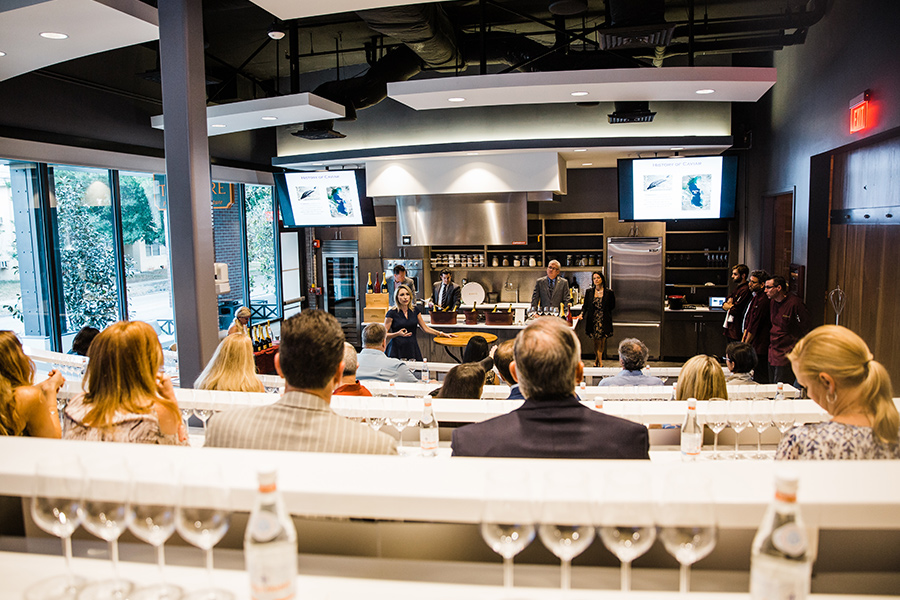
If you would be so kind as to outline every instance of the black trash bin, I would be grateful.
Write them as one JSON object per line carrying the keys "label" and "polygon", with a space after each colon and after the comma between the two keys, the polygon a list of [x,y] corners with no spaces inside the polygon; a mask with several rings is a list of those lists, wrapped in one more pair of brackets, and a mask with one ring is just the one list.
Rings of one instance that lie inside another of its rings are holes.
{"label": "black trash bin", "polygon": [[235,313],[240,307],[240,302],[232,300],[226,300],[218,302],[219,312],[219,330],[227,330],[230,326],[235,317],[234,318]]}

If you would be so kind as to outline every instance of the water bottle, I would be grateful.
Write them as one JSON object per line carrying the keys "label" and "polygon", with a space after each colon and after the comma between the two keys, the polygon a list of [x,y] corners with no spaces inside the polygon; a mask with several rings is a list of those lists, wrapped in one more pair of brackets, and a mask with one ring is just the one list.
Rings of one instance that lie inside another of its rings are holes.
{"label": "water bottle", "polygon": [[419,427],[420,447],[424,456],[436,456],[437,452],[439,437],[439,426],[434,414],[432,406],[432,399],[429,395],[424,398],[424,407],[422,416],[419,423]]}
{"label": "water bottle", "polygon": [[276,470],[266,468],[258,472],[259,490],[246,527],[244,543],[245,560],[251,587],[251,597],[255,600],[290,600],[294,598],[297,575],[297,534],[293,523],[284,506],[283,500],[276,486]]}
{"label": "water bottle", "polygon": [[397,397],[397,393],[395,385],[395,379],[390,379],[389,382],[389,387],[387,392],[387,396],[390,397]]}
{"label": "water bottle", "polygon": [[798,481],[795,473],[779,473],[776,477],[776,491],[774,500],[769,506],[753,541],[752,549],[750,583],[750,595],[753,600],[802,600],[806,598],[810,590],[812,564],[807,535],[796,501]]}
{"label": "water bottle", "polygon": [[430,378],[429,376],[429,372],[427,360],[423,358],[422,379],[423,382],[428,382]]}
{"label": "water bottle", "polygon": [[782,382],[778,382],[776,388],[776,393],[774,399],[776,402],[780,400],[784,400],[785,397],[783,388],[784,384]]}
{"label": "water bottle", "polygon": [[700,453],[702,446],[702,438],[703,432],[702,427],[699,423],[697,415],[696,406],[697,400],[694,398],[688,398],[688,408],[684,423],[681,432],[681,446],[682,460],[687,461],[692,461],[696,460]]}

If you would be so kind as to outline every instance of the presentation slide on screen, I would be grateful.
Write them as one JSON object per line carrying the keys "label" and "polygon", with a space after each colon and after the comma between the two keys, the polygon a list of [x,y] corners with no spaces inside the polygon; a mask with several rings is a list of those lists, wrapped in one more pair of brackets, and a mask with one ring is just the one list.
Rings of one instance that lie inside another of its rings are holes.
{"label": "presentation slide on screen", "polygon": [[639,220],[689,219],[696,218],[715,218],[719,216],[721,207],[722,173],[722,157],[717,157],[634,160],[633,165],[633,185],[634,219]]}
{"label": "presentation slide on screen", "polygon": [[355,175],[353,171],[294,173],[285,175],[295,225],[299,227],[315,225],[362,225],[362,217],[360,209],[360,202]]}

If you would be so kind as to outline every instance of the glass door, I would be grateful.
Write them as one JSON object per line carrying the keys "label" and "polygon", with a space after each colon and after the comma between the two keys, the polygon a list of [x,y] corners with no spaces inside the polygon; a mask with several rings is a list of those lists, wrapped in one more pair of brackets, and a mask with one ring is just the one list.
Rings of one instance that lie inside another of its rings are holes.
{"label": "glass door", "polygon": [[[326,248],[322,250],[325,273],[325,310],[335,316],[340,324],[345,336],[346,341],[356,346],[360,345],[360,314],[358,284],[358,251],[354,249],[330,250]],[[344,245],[350,245],[345,240]],[[356,247],[356,241],[351,244]]]}

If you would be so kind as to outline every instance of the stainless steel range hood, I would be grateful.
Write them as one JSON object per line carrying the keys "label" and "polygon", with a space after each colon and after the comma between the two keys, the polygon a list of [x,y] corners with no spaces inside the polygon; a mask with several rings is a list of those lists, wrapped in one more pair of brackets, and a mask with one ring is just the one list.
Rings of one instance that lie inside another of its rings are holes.
{"label": "stainless steel range hood", "polygon": [[552,200],[551,192],[506,192],[508,193],[396,196],[398,233],[402,241],[404,236],[409,236],[412,246],[508,245],[527,242],[527,200]]}

